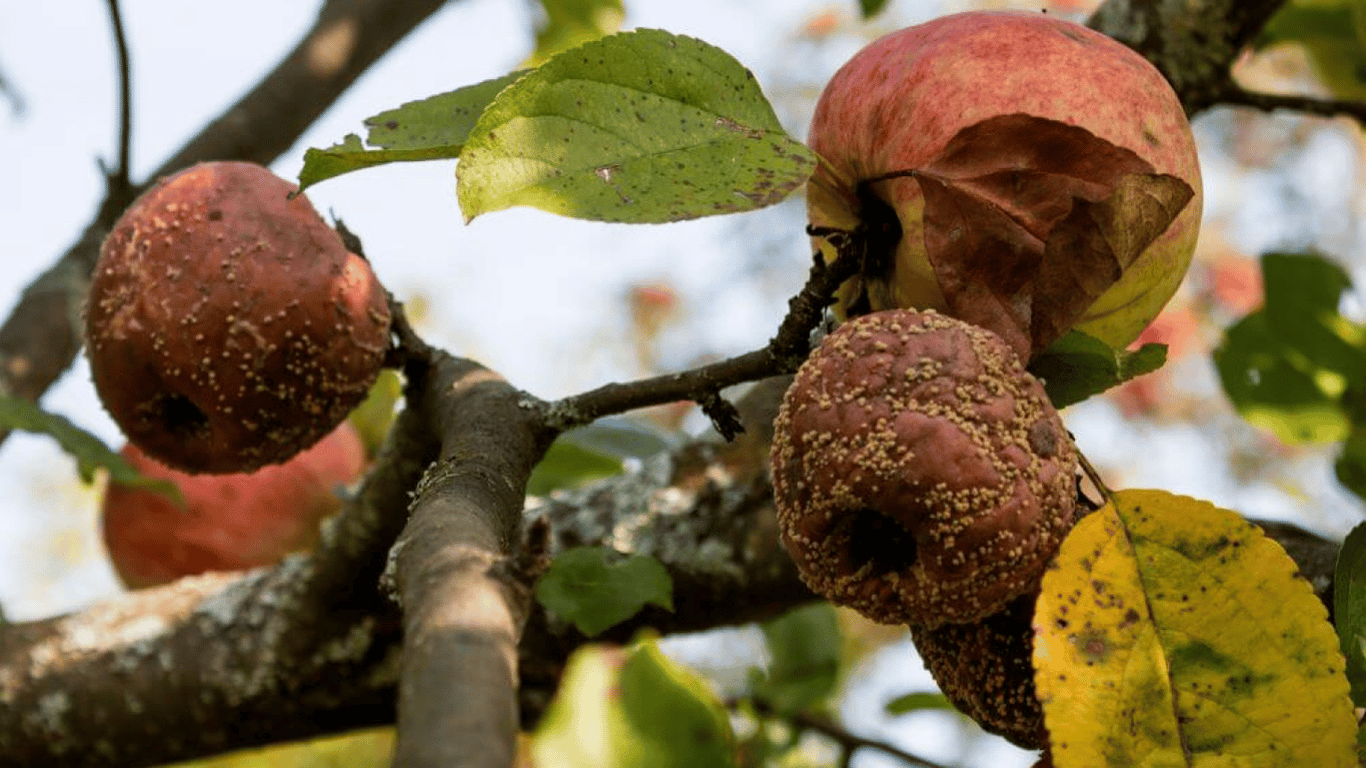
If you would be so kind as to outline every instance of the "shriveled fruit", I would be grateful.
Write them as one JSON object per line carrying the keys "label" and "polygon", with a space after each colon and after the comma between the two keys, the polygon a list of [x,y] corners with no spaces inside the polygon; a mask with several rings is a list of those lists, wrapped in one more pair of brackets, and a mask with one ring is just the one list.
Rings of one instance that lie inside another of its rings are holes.
{"label": "shriveled fruit", "polygon": [[912,639],[926,667],[951,703],[989,732],[1002,736],[1021,748],[1034,749],[1044,746],[1047,736],[1041,705],[1036,696],[1032,661],[1033,633],[1031,622],[1037,595],[1036,590],[1016,598],[1001,611],[976,621],[960,624],[944,624],[934,629],[910,624]]}
{"label": "shriveled fruit", "polygon": [[191,472],[241,472],[284,461],[328,434],[365,395],[378,374],[389,343],[390,315],[384,290],[364,259],[349,252],[303,196],[288,198],[294,187],[261,166],[237,162],[202,163],[161,181],[126,210],[103,245],[86,306],[86,338],[93,378],[103,403],[133,444],[163,463]]}
{"label": "shriveled fruit", "polygon": [[[1129,344],[1172,296],[1187,270],[1198,235],[1202,196],[1195,144],[1180,102],[1160,72],[1131,49],[1088,28],[1041,14],[969,11],[888,34],[856,54],[829,82],[816,108],[808,142],[823,159],[809,186],[808,211],[812,226],[848,230],[868,226],[871,238],[860,276],[843,287],[840,306],[848,315],[901,307],[934,308],[997,332],[1026,360],[1074,326],[1118,348]],[[836,256],[830,243],[817,239],[828,260]]]}
{"label": "shriveled fruit", "polygon": [[1074,517],[1077,458],[1065,428],[1038,381],[1026,373],[1010,348],[993,333],[932,311],[892,310],[854,318],[829,335],[800,368],[775,421],[771,470],[782,538],[811,589],[883,623],[915,623],[932,628],[947,622],[972,622],[1001,610],[1010,600],[1034,588]]}
{"label": "shriveled fruit", "polygon": [[284,464],[268,466],[251,473],[216,475],[191,475],[159,464],[130,443],[120,452],[141,474],[175,482],[187,505],[182,508],[163,496],[140,488],[110,484],[102,503],[103,539],[115,570],[126,587],[141,588],[167,583],[184,576],[213,571],[239,570],[273,564],[290,552],[310,548],[318,539],[320,521],[340,509],[337,488],[351,483],[360,477],[365,463],[363,444],[353,427],[345,421],[334,432]]}

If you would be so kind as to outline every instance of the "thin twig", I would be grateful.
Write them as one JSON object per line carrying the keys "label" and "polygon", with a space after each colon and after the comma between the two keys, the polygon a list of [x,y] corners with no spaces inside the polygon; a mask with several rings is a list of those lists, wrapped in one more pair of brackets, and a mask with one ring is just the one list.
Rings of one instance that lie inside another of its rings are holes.
{"label": "thin twig", "polygon": [[1245,106],[1268,112],[1276,110],[1292,110],[1308,114],[1325,117],[1349,116],[1366,127],[1366,102],[1353,100],[1326,99],[1303,95],[1286,95],[1249,91],[1230,82],[1218,95],[1218,103],[1228,105]]}
{"label": "thin twig", "polygon": [[118,63],[120,112],[120,121],[117,163],[112,170],[106,169],[107,182],[110,188],[108,196],[126,200],[132,187],[130,176],[131,133],[132,129],[131,100],[131,75],[130,58],[118,0],[108,0],[111,27],[113,32]]}
{"label": "thin twig", "polygon": [[771,717],[787,721],[798,730],[816,732],[835,742],[841,750],[841,765],[847,765],[856,751],[865,748],[880,751],[913,766],[924,768],[949,768],[944,765],[910,753],[885,741],[861,736],[853,733],[843,726],[826,716],[808,712],[800,712],[793,714],[778,714],[765,700],[755,698],[727,700],[726,708],[735,709],[742,701],[751,707],[755,713],[762,717]]}
{"label": "thin twig", "polygon": [[834,292],[858,268],[855,258],[839,258],[829,265],[816,253],[806,286],[789,303],[789,311],[774,336],[764,348],[690,370],[627,383],[614,383],[551,403],[540,403],[546,425],[559,431],[590,423],[599,418],[639,408],[683,400],[693,400],[710,406],[720,418],[716,428],[721,434],[733,436],[733,423],[725,418],[728,412],[717,403],[721,389],[734,385],[795,372],[809,354],[811,334],[820,322]]}
{"label": "thin twig", "polygon": [[877,750],[896,758],[910,765],[925,768],[949,768],[944,765],[910,753],[885,741],[860,736],[849,731],[841,725],[827,717],[810,713],[799,713],[791,717],[793,725],[801,729],[817,732],[836,742],[847,755],[851,755],[856,751],[864,748]]}

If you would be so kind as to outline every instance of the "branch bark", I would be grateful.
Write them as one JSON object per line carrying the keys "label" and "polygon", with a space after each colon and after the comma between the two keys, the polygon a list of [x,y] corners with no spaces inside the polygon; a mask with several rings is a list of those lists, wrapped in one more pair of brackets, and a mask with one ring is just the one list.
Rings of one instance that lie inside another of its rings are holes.
{"label": "branch bark", "polygon": [[1221,95],[1228,91],[1233,63],[1286,0],[1107,0],[1093,14],[1086,24],[1132,47],[1154,64],[1173,85],[1189,115],[1193,116],[1219,103]]}
{"label": "branch bark", "polygon": [[530,587],[535,575],[517,566],[521,548],[521,521],[527,478],[557,433],[543,426],[535,411],[523,405],[529,399],[493,373],[470,362],[439,354],[425,405],[443,439],[442,453],[416,488],[412,516],[393,550],[394,581],[404,614],[404,639],[398,705],[399,725],[395,764],[410,768],[476,767],[501,768],[512,765],[517,730],[517,649],[530,607]]}
{"label": "branch bark", "polygon": [[313,557],[293,556],[273,568],[246,574],[218,574],[186,579],[163,588],[132,593],[71,616],[0,627],[0,765],[152,766],[234,749],[393,721],[400,615],[377,586],[388,548],[405,521],[409,492],[440,448],[426,422],[416,411],[404,413],[357,496],[349,501]]}

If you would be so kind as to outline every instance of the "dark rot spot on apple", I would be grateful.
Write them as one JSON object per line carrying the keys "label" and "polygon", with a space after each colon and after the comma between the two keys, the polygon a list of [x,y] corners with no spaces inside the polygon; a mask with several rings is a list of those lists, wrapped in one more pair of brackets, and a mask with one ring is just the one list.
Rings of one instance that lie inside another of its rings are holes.
{"label": "dark rot spot on apple", "polygon": [[850,514],[847,520],[838,524],[841,529],[834,537],[847,542],[849,547],[847,558],[851,565],[861,572],[866,567],[870,575],[874,577],[898,573],[911,567],[916,560],[917,548],[914,536],[902,526],[875,509],[865,508]]}

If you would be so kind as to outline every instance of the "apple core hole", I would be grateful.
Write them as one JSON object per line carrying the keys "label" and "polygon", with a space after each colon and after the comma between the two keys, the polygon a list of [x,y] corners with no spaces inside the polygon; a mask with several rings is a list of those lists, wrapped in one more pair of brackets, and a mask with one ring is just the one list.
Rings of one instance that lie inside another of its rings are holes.
{"label": "apple core hole", "polygon": [[906,570],[916,561],[918,550],[915,538],[909,531],[874,508],[863,508],[851,514],[839,532],[848,544],[846,552],[851,571],[856,572],[870,564],[873,578],[889,573],[898,573]]}
{"label": "apple core hole", "polygon": [[169,433],[183,437],[199,437],[205,435],[208,431],[209,420],[206,414],[185,396],[177,394],[165,394],[159,396],[152,409],[156,420],[166,428]]}
{"label": "apple core hole", "polygon": [[895,209],[877,194],[869,182],[858,184],[857,195],[860,207],[859,216],[864,228],[867,248],[862,273],[868,277],[887,277],[895,264],[895,252],[904,232]]}

